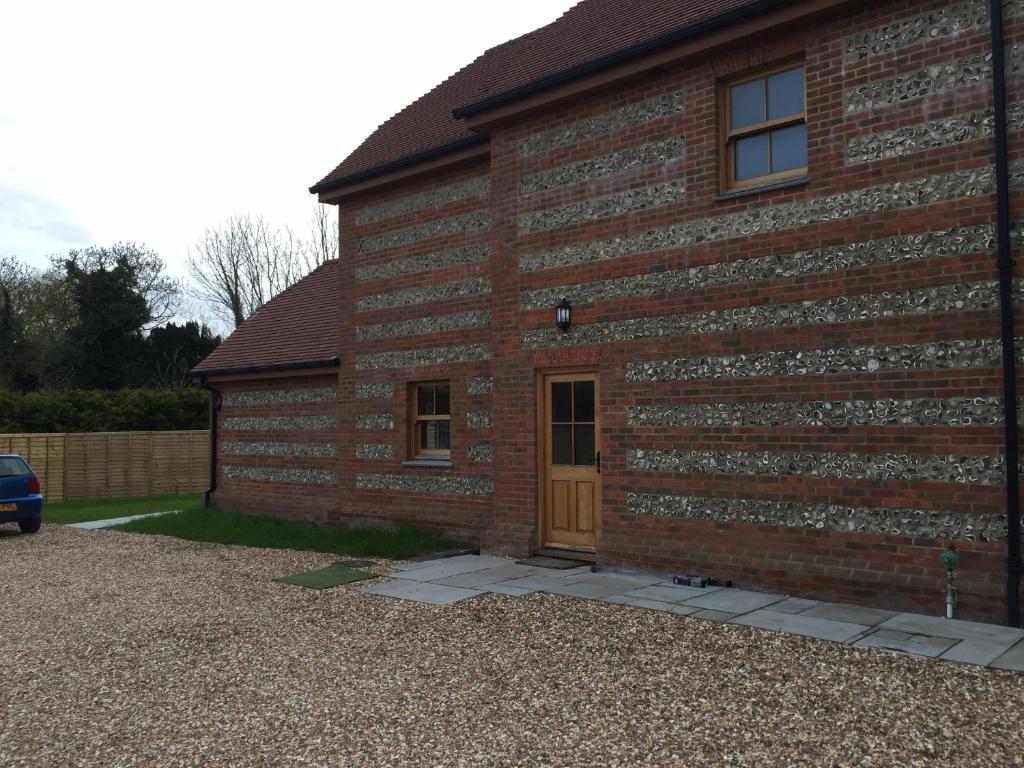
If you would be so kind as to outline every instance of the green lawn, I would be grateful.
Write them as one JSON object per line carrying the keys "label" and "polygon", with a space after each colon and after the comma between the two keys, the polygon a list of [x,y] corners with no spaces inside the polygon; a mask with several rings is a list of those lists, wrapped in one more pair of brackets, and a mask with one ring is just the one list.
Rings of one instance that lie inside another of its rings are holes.
{"label": "green lawn", "polygon": [[348,528],[320,528],[271,518],[253,517],[235,512],[203,508],[201,504],[193,503],[178,514],[132,521],[115,529],[128,532],[164,535],[192,541],[266,548],[305,550],[352,556],[372,556],[396,559],[405,559],[421,553],[450,549],[453,545],[446,537],[409,527],[389,529],[370,527]]}
{"label": "green lawn", "polygon": [[198,504],[200,497],[196,495],[168,496],[130,498],[74,500],[44,504],[43,513],[44,522],[48,524],[66,524],[187,508]]}

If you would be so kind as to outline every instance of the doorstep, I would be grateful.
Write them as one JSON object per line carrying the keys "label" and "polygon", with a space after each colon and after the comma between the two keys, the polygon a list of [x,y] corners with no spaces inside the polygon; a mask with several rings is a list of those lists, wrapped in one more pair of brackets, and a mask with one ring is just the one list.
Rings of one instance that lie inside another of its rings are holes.
{"label": "doorstep", "polygon": [[834,642],[999,669],[1024,671],[1024,630],[1009,627],[801,598],[732,588],[710,587],[704,589],[676,585],[662,576],[592,571],[587,565],[563,570],[545,569],[491,556],[464,555],[456,557],[406,564],[396,569],[388,580],[364,588],[363,592],[433,605],[446,605],[488,593],[517,597],[537,592],[568,596],[799,635]]}

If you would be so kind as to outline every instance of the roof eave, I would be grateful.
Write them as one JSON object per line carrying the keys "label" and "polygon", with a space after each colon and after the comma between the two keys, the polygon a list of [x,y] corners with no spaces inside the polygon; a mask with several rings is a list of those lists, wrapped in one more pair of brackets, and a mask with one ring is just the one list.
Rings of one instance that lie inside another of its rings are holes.
{"label": "roof eave", "polygon": [[335,355],[331,357],[313,360],[281,363],[232,366],[214,369],[199,369],[195,368],[190,371],[192,377],[201,380],[210,376],[237,374],[267,373],[290,370],[302,370],[335,367],[340,364],[340,355]]}
{"label": "roof eave", "polygon": [[453,118],[464,119],[549,88],[660,50],[701,36],[746,19],[769,12],[785,5],[793,4],[799,0],[755,0],[750,3],[671,32],[640,44],[621,49],[605,56],[552,74],[518,87],[452,110]]}
{"label": "roof eave", "polygon": [[381,176],[404,170],[412,166],[420,164],[463,149],[468,149],[487,142],[488,136],[481,134],[476,134],[423,151],[402,157],[397,160],[328,182],[322,181],[308,189],[311,194],[320,194],[330,192]]}

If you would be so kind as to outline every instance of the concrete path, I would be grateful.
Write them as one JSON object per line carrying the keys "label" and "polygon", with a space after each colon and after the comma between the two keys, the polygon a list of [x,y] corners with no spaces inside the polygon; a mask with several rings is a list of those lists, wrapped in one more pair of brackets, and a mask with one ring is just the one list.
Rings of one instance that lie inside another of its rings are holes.
{"label": "concrete path", "polygon": [[843,643],[996,668],[1024,671],[1024,630],[995,625],[806,599],[732,588],[710,587],[702,589],[675,585],[663,576],[593,571],[586,565],[566,570],[555,570],[517,564],[507,559],[484,556],[467,555],[402,565],[389,580],[364,588],[364,592],[436,605],[445,605],[489,592],[516,597],[539,591],[767,629]]}
{"label": "concrete path", "polygon": [[113,527],[140,519],[178,513],[182,510],[169,510],[167,511],[142,514],[122,517],[98,520],[69,524],[65,527],[85,529],[97,529]]}

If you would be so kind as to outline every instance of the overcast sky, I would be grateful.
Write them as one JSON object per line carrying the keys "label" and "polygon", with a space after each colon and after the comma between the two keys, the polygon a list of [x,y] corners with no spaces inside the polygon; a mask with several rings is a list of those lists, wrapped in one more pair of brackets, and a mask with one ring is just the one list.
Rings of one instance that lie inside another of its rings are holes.
{"label": "overcast sky", "polygon": [[236,212],[260,213],[268,220],[303,228],[314,200],[306,190],[346,156],[380,123],[486,49],[549,22],[573,4],[571,0],[522,0],[502,4],[465,0],[345,2],[124,2],[31,0],[0,5],[0,255],[15,255],[43,267],[48,255],[79,247],[131,240],[153,246],[180,277],[189,247],[204,230]]}

